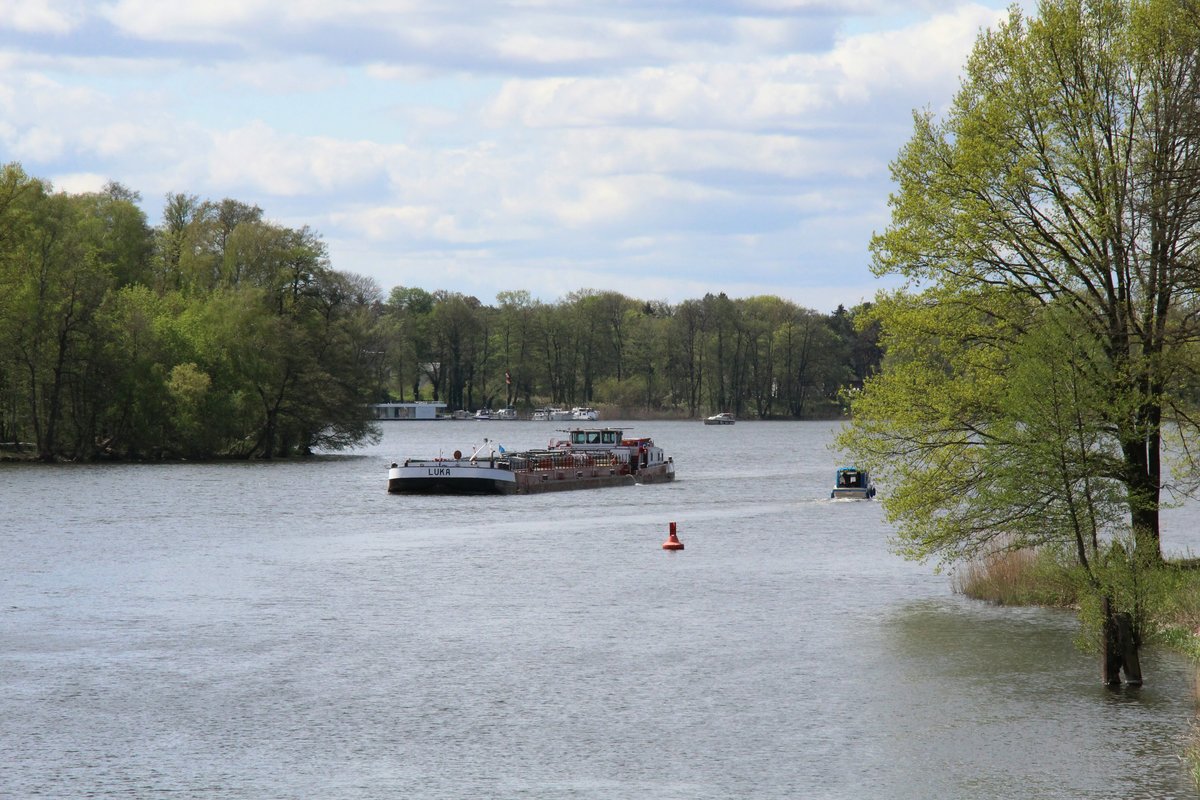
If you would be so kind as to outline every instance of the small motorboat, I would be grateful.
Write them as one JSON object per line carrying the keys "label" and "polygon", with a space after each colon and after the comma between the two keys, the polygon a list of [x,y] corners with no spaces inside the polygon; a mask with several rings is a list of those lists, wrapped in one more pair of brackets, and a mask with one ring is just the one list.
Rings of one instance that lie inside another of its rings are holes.
{"label": "small motorboat", "polygon": [[704,425],[730,425],[735,424],[736,420],[734,416],[731,412],[722,412],[704,419]]}
{"label": "small motorboat", "polygon": [[875,496],[876,491],[868,472],[852,466],[848,466],[837,469],[835,477],[835,486],[831,493],[831,499],[871,499]]}

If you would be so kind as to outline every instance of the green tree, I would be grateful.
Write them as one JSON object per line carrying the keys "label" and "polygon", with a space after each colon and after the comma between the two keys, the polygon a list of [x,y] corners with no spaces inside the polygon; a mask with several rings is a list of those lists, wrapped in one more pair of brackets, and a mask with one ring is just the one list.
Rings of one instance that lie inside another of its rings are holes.
{"label": "green tree", "polygon": [[875,312],[883,322],[888,354],[883,372],[867,380],[866,389],[854,404],[854,423],[838,439],[863,465],[887,475],[890,486],[884,504],[890,521],[896,525],[898,550],[908,557],[949,563],[999,551],[1051,544],[1069,546],[1068,552],[1087,568],[1098,549],[1101,532],[1114,530],[1115,511],[1124,509],[1120,480],[1122,462],[1115,430],[1105,419],[1114,414],[1105,352],[1069,312],[1030,309],[1032,319],[1018,325],[1003,320],[1016,317],[1012,296],[989,290],[969,298],[961,294],[945,299],[931,292],[918,297],[900,294],[879,304]]}
{"label": "green tree", "polygon": [[795,309],[775,330],[776,371],[773,383],[788,415],[798,418],[804,418],[814,411],[832,413],[839,391],[847,382],[854,369],[846,362],[847,347],[838,337],[822,315],[807,309]]}
{"label": "green tree", "polygon": [[481,305],[476,298],[446,291],[434,292],[434,305],[430,321],[431,361],[437,363],[446,393],[446,400],[453,408],[473,408],[477,391],[483,404],[489,403],[487,376],[484,369],[479,368],[479,344],[486,338],[484,321],[480,312]]}
{"label": "green tree", "polygon": [[[1044,549],[1076,564],[1087,606],[1104,612],[1084,614],[1097,643],[1122,615],[1129,616],[1133,653],[1143,636],[1148,600],[1147,583],[1137,581],[1148,548],[1133,558],[1113,557],[1109,542],[1132,543],[1119,430],[1112,420],[1133,412],[1141,400],[1133,389],[1114,395],[1115,381],[1107,351],[1069,305],[1039,306],[1002,290],[988,289],[970,297],[960,292],[948,297],[932,291],[918,297],[901,294],[877,305],[889,351],[883,372],[869,379],[855,406],[854,424],[838,440],[865,467],[886,473],[890,483],[884,506],[896,530],[896,548],[909,558],[947,563],[990,556],[1009,550]],[[1140,682],[1140,668],[1129,679]]]}
{"label": "green tree", "polygon": [[950,295],[996,288],[1030,302],[1001,304],[1001,310],[1030,314],[1029,303],[1067,308],[1098,344],[1108,362],[1109,396],[1124,397],[1133,390],[1136,404],[1108,403],[1122,456],[1122,480],[1131,528],[1158,551],[1162,429],[1183,360],[1180,354],[1200,334],[1200,317],[1190,312],[1197,262],[1197,215],[1200,211],[1200,103],[1200,28],[1195,6],[1185,0],[1045,0],[1031,19],[1014,8],[1005,24],[981,35],[968,62],[961,89],[943,121],[926,112],[916,116],[914,134],[893,165],[892,223],[873,243],[875,271],[902,275]]}
{"label": "green tree", "polygon": [[627,323],[627,362],[631,379],[641,382],[641,407],[648,411],[664,408],[669,404],[668,392],[670,387],[666,377],[668,358],[671,316],[673,311],[667,304],[646,302],[637,313],[631,315]]}
{"label": "green tree", "polygon": [[514,402],[519,395],[523,395],[526,403],[530,404],[535,382],[534,360],[536,304],[528,291],[503,291],[497,295],[498,306],[494,331],[497,341],[496,351],[506,377],[505,390],[507,403]]}
{"label": "green tree", "polygon": [[576,368],[578,357],[576,329],[569,310],[563,303],[539,306],[535,313],[537,338],[535,352],[542,365],[548,392],[553,403],[570,404],[573,400],[576,389]]}
{"label": "green tree", "polygon": [[[11,376],[23,398],[40,459],[52,460],[61,449],[78,458],[90,445],[80,415],[70,416],[71,409],[86,397],[87,354],[96,342],[95,317],[108,289],[114,284],[112,264],[104,260],[100,224],[89,224],[87,200],[49,193],[43,184],[27,180],[20,192],[20,208],[12,211],[22,219],[11,228],[5,242],[5,268],[2,280],[6,343],[11,349]],[[17,183],[24,182],[18,174],[6,176]]]}
{"label": "green tree", "polygon": [[427,376],[432,387],[432,399],[440,400],[441,382],[440,363],[434,361],[429,335],[431,316],[434,304],[433,295],[423,289],[411,287],[395,287],[388,296],[383,323],[386,327],[384,356],[387,368],[394,382],[397,399],[404,401],[406,386],[411,388],[413,400],[419,399],[422,379]]}
{"label": "green tree", "polygon": [[156,294],[145,285],[133,284],[108,295],[97,317],[97,339],[103,347],[90,358],[92,378],[88,383],[98,416],[94,438],[102,454],[134,458],[165,451],[169,446],[171,426],[167,377],[175,362],[169,338],[163,335],[173,310],[169,299]]}
{"label": "green tree", "polygon": [[686,300],[677,307],[671,321],[670,347],[667,368],[673,396],[681,398],[689,416],[694,417],[699,413],[704,383],[708,368],[706,343],[709,321],[705,305],[699,300]]}

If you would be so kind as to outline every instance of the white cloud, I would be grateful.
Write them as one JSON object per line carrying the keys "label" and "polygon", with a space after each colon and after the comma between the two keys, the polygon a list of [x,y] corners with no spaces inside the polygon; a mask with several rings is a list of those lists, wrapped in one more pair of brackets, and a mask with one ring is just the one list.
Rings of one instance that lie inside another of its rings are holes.
{"label": "white cloud", "polygon": [[268,0],[205,0],[201,2],[162,2],[158,0],[119,0],[104,7],[102,14],[112,24],[126,34],[148,40],[189,41],[232,41],[241,37],[236,33],[251,22],[268,22],[277,11],[276,4]]}
{"label": "white cloud", "polygon": [[74,30],[84,18],[84,6],[81,0],[0,0],[0,31],[6,28],[25,33],[34,33],[62,35]]}
{"label": "white cloud", "polygon": [[736,62],[686,62],[607,76],[512,80],[506,83],[486,111],[492,124],[499,126],[517,124],[527,127],[580,127],[614,125],[662,125],[757,129],[765,127],[803,128],[858,113],[856,109],[898,93],[914,97],[914,107],[933,89],[940,93],[953,85],[979,29],[997,21],[999,12],[980,6],[968,6],[897,31],[846,36],[828,53],[789,55]]}
{"label": "white cloud", "polygon": [[894,3],[860,0],[839,39],[837,3],[760,0],[633,6],[577,0],[440,3],[422,1],[215,0],[205,3],[118,0],[99,7],[81,2],[33,5],[0,0],[0,12],[39,32],[86,31],[99,56],[89,57],[79,42],[64,56],[42,39],[0,57],[0,145],[5,155],[69,191],[91,191],[114,179],[150,198],[174,191],[254,203],[283,224],[314,226],[327,236],[335,266],[375,277],[385,288],[399,283],[468,291],[489,299],[500,289],[529,288],[542,297],[586,287],[613,288],[647,298],[676,299],[716,291],[790,296],[803,304],[812,287],[868,284],[866,242],[886,222],[887,164],[908,132],[910,108],[948,101],[977,30],[1000,16],[997,9],[942,0],[904,6],[905,24],[893,23]]}
{"label": "white cloud", "polygon": [[55,190],[73,194],[90,193],[99,192],[109,182],[109,178],[100,174],[86,172],[49,176]]}
{"label": "white cloud", "polygon": [[840,43],[829,59],[841,77],[837,89],[838,98],[854,102],[865,102],[888,92],[919,87],[925,90],[953,88],[972,46],[982,29],[995,25],[1004,16],[1004,12],[972,4],[901,29],[850,37]]}
{"label": "white cloud", "polygon": [[319,194],[368,180],[380,173],[386,159],[386,148],[367,142],[342,142],[320,137],[303,137],[281,133],[257,120],[243,127],[215,134],[209,154],[209,177],[213,185],[228,190],[245,189],[280,196]]}

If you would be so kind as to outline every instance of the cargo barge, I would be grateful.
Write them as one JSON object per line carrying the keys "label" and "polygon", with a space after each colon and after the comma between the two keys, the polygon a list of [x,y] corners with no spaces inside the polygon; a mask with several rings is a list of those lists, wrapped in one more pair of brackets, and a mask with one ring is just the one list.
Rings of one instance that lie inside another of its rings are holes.
{"label": "cargo barge", "polygon": [[395,494],[523,494],[668,482],[675,479],[674,462],[648,437],[625,438],[623,429],[606,427],[597,429],[575,428],[565,431],[568,437],[551,441],[545,449],[511,452],[489,448],[485,454],[480,447],[467,458],[456,450],[452,458],[412,458],[390,466],[386,491]]}

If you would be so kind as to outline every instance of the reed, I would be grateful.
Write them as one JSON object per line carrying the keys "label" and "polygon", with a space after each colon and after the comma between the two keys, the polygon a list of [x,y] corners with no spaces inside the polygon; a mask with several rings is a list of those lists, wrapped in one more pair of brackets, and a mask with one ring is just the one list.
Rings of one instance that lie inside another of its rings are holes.
{"label": "reed", "polygon": [[1016,549],[1003,551],[965,564],[955,571],[952,582],[953,591],[974,599],[986,601],[997,605],[1022,606],[1074,607],[1077,603],[1077,593],[1068,568],[1062,564],[1048,551],[1029,549]]}
{"label": "reed", "polygon": [[1157,627],[1158,637],[1170,646],[1187,654],[1195,661],[1200,662],[1200,573],[1193,559],[1169,562],[1158,577],[1162,584],[1160,594],[1162,598],[1156,610],[1154,621]]}
{"label": "reed", "polygon": [[[1200,574],[1194,558],[1173,563],[1167,570],[1172,585],[1159,615],[1160,637],[1168,646],[1185,653],[1195,662],[1200,663]],[[1183,758],[1195,786],[1200,789],[1200,714],[1193,722],[1186,740]],[[1196,702],[1200,707],[1200,697]]]}
{"label": "reed", "polygon": [[1191,724],[1189,733],[1186,740],[1186,745],[1183,752],[1183,759],[1193,783],[1196,787],[1200,789],[1200,719],[1195,719]]}

